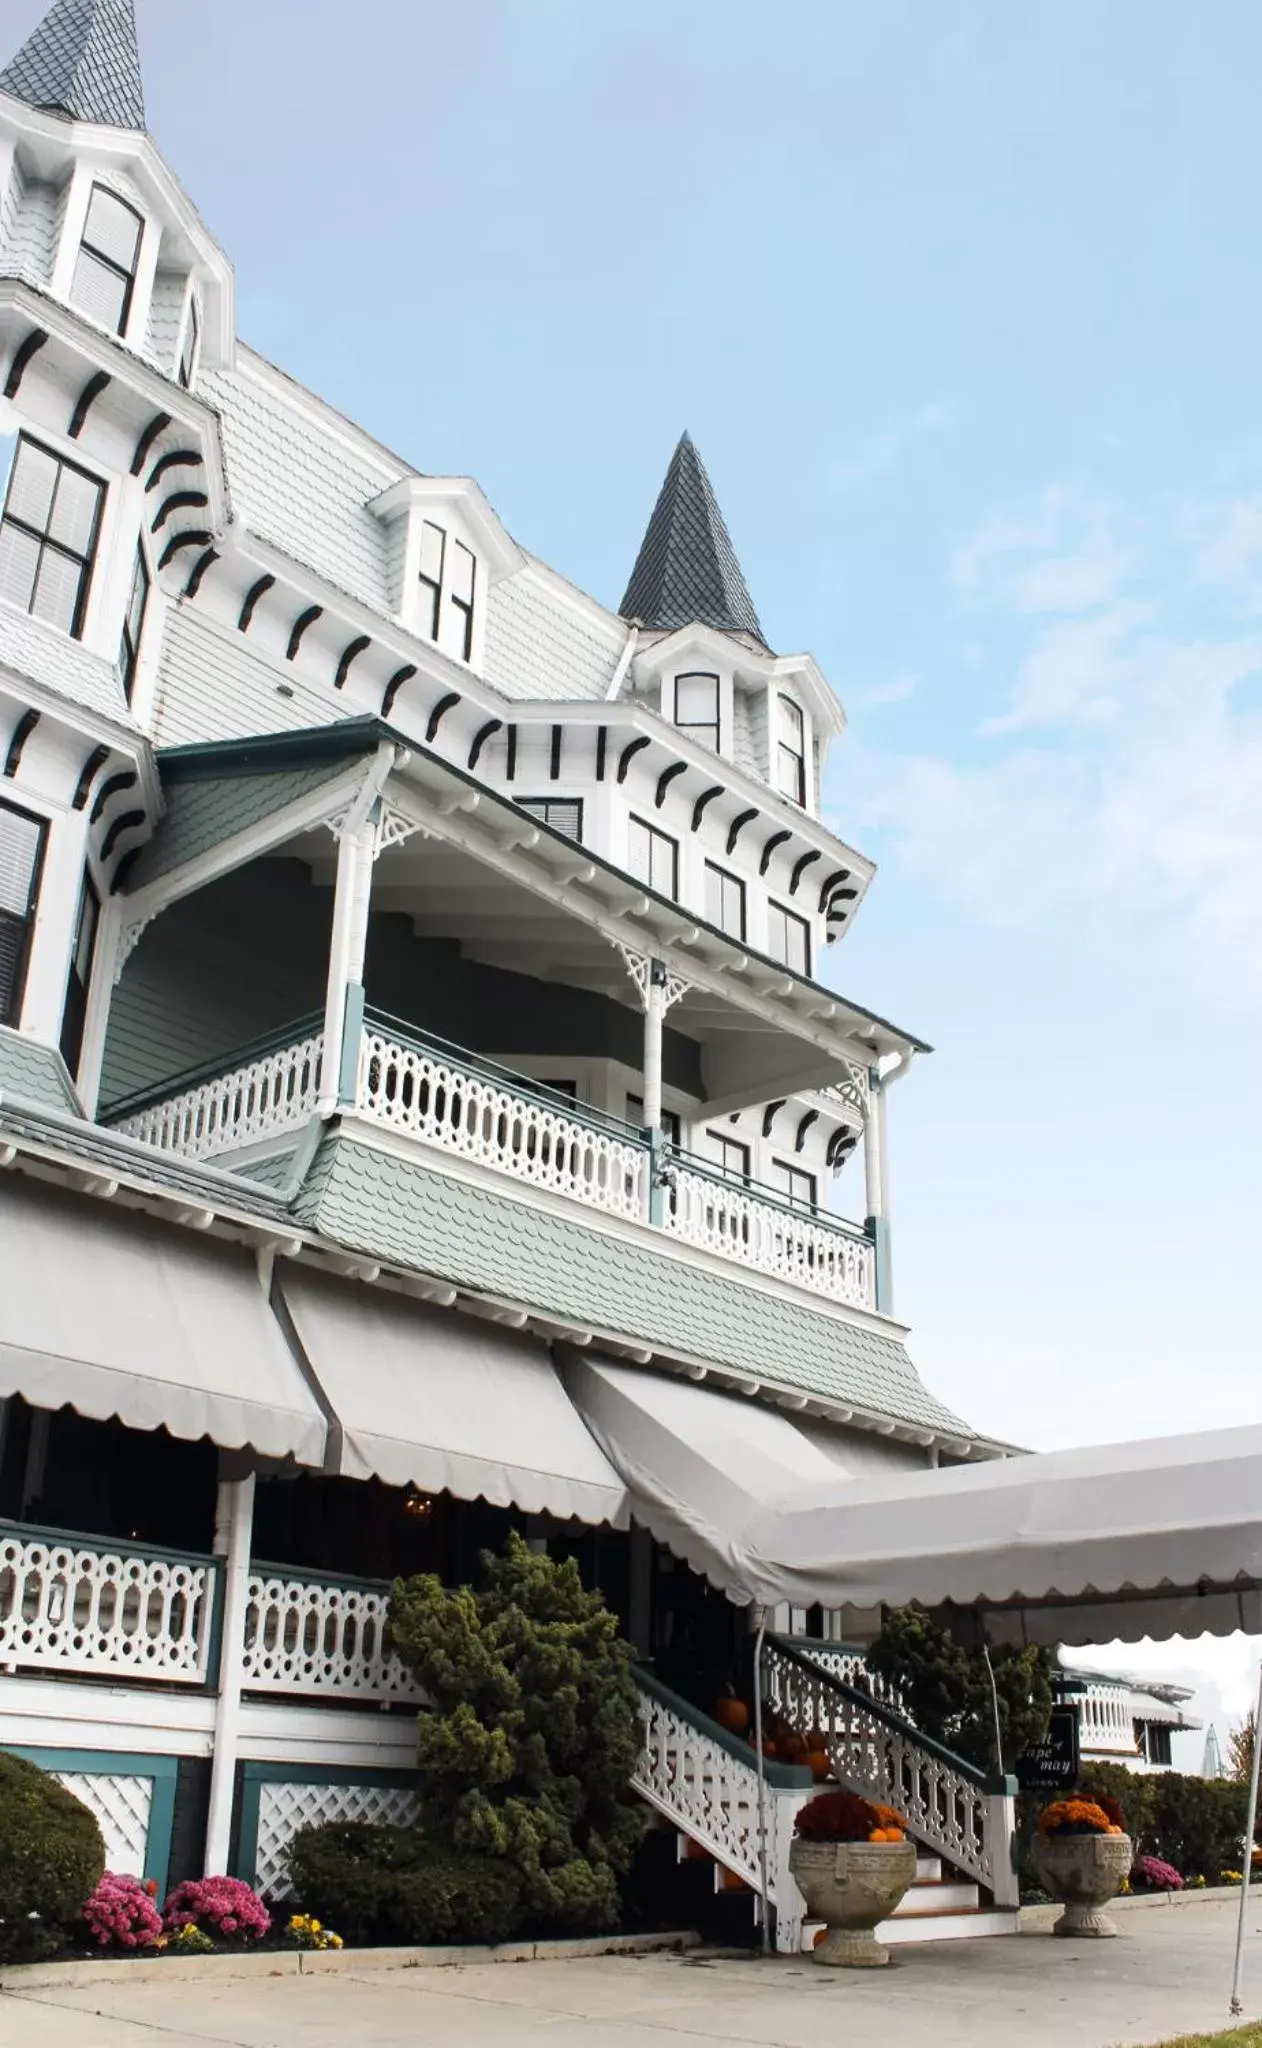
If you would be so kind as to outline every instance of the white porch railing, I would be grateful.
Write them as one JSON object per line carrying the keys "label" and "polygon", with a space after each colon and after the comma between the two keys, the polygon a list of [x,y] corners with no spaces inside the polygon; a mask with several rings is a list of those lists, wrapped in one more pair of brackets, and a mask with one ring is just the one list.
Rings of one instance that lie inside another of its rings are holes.
{"label": "white porch railing", "polygon": [[836,1779],[848,1788],[900,1810],[913,1834],[936,1854],[989,1889],[998,1906],[1016,1906],[1018,1894],[1012,1856],[1015,1811],[1008,1780],[996,1780],[916,1731],[888,1706],[820,1669],[815,1650],[807,1658],[786,1644],[768,1640],[764,1654],[764,1677],[771,1708],[797,1732],[822,1736]]}
{"label": "white porch railing", "polygon": [[[762,1890],[757,1774],[754,1752],[643,1671],[636,1673],[645,1743],[631,1782],[634,1789],[679,1830],[760,1894]],[[776,1916],[776,1945],[783,1953],[798,1951],[803,1903],[788,1866],[795,1814],[814,1792],[810,1772],[803,1769],[770,1763],[765,1765],[765,1815],[767,1835],[767,1892]]]}
{"label": "white porch railing", "polygon": [[399,1658],[385,1646],[390,1587],[387,1583],[325,1581],[306,1574],[255,1566],[249,1574],[243,1685],[248,1690],[317,1695],[381,1703],[418,1700],[420,1691]]}
{"label": "white porch railing", "polygon": [[361,1039],[357,1100],[360,1110],[374,1120],[535,1185],[575,1197],[586,1204],[626,1217],[641,1218],[645,1212],[649,1154],[645,1144],[610,1120],[608,1127],[516,1090],[508,1082],[418,1040],[411,1044],[369,1021]]}
{"label": "white porch railing", "polygon": [[324,1034],[315,1033],[261,1054],[236,1069],[213,1076],[166,1099],[146,1105],[116,1121],[115,1129],[167,1152],[202,1160],[298,1129],[313,1115],[317,1104]]}
{"label": "white porch railing", "polygon": [[663,1217],[664,1228],[693,1244],[853,1306],[872,1308],[875,1304],[875,1253],[869,1240],[813,1213],[781,1204],[748,1187],[687,1163],[672,1168],[672,1194]]}
{"label": "white porch railing", "polygon": [[110,1678],[138,1678],[203,1685],[212,1677],[216,1566],[209,1560],[25,1528],[0,1533],[0,1668],[42,1670]]}

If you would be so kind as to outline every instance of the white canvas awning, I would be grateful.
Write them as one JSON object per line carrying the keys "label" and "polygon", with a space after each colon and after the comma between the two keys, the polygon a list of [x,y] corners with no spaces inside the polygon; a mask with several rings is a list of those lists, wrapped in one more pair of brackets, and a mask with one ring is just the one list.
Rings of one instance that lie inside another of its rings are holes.
{"label": "white canvas awning", "polygon": [[745,1566],[758,1598],[837,1607],[846,1604],[987,1605],[987,1633],[996,1640],[1080,1643],[1262,1629],[1262,1428],[1237,1429],[1003,1459],[983,1465],[866,1479],[770,1507],[749,1529]]}
{"label": "white canvas awning", "polygon": [[284,1273],[282,1289],[298,1338],[341,1427],[340,1471],[351,1477],[377,1476],[387,1484],[419,1488],[594,1524],[625,1520],[626,1489],[569,1401],[542,1341],[473,1317],[436,1311],[401,1296],[340,1283],[297,1269]]}
{"label": "white canvas awning", "polygon": [[565,1352],[562,1371],[573,1402],[630,1491],[632,1515],[664,1545],[740,1603],[757,1597],[758,1573],[751,1571],[749,1543],[753,1525],[776,1503],[788,1504],[805,1491],[846,1484],[835,1458],[788,1418],[739,1395],[720,1393],[682,1379],[641,1371],[586,1352]]}
{"label": "white canvas awning", "polygon": [[268,1307],[254,1260],[249,1252],[118,1207],[9,1179],[0,1190],[0,1395],[19,1395],[38,1408],[69,1406],[84,1416],[146,1430],[164,1427],[180,1439],[209,1438],[224,1449],[251,1446],[262,1455],[318,1466],[323,1459],[328,1425]]}

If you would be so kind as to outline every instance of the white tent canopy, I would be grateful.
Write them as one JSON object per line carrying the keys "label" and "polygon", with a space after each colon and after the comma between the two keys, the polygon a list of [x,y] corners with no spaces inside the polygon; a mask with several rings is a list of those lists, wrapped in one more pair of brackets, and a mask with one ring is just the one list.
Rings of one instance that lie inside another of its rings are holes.
{"label": "white tent canopy", "polygon": [[838,1607],[844,1604],[988,1605],[987,1631],[994,1639],[1080,1642],[1262,1628],[1262,1428],[1251,1427],[1036,1455],[818,1490],[788,1506],[772,1505],[748,1530],[747,1570],[762,1599]]}
{"label": "white tent canopy", "polygon": [[198,1439],[318,1466],[323,1458],[328,1424],[269,1309],[251,1253],[107,1203],[8,1181],[0,1192],[0,1396],[19,1394],[37,1408],[71,1407],[86,1417]]}
{"label": "white tent canopy", "polygon": [[375,1475],[389,1485],[420,1488],[595,1524],[625,1520],[626,1490],[567,1398],[546,1348],[539,1340],[476,1318],[436,1312],[399,1295],[359,1288],[296,1268],[283,1274],[282,1291],[305,1355],[340,1425],[339,1471],[357,1479]]}

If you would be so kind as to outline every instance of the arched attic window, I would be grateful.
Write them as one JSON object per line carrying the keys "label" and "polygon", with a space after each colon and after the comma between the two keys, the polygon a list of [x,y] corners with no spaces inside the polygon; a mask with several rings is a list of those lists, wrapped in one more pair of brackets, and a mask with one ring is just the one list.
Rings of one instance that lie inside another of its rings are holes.
{"label": "arched attic window", "polygon": [[114,334],[125,335],[132,305],[144,225],[142,215],[108,186],[93,183],[70,291],[71,304]]}
{"label": "arched attic window", "polygon": [[716,673],[689,672],[675,678],[674,724],[698,743],[718,754],[721,740],[720,678]]}

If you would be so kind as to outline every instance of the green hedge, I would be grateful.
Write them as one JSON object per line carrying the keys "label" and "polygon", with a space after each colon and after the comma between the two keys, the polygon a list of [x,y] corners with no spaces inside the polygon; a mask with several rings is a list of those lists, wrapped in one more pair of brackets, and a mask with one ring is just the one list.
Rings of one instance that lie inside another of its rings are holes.
{"label": "green hedge", "polygon": [[522,1879],[508,1859],[446,1849],[428,1842],[414,1827],[335,1823],[300,1830],[288,1848],[290,1874],[301,1905],[351,1941],[424,1944],[449,1941],[491,1943],[510,1939],[522,1925]]}
{"label": "green hedge", "polygon": [[59,1945],[61,1928],[76,1919],[99,1882],[106,1859],[98,1823],[87,1807],[35,1764],[0,1750],[0,1961],[26,1960],[48,1953]]}
{"label": "green hedge", "polygon": [[1090,1763],[1082,1768],[1079,1789],[1087,1796],[1109,1793],[1121,1803],[1128,1830],[1138,1849],[1159,1856],[1187,1878],[1201,1876],[1213,1885],[1219,1882],[1224,1869],[1241,1870],[1247,1817],[1247,1787],[1234,1781],[1205,1779],[1171,1771],[1147,1775],[1134,1774],[1118,1764]]}

